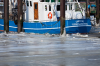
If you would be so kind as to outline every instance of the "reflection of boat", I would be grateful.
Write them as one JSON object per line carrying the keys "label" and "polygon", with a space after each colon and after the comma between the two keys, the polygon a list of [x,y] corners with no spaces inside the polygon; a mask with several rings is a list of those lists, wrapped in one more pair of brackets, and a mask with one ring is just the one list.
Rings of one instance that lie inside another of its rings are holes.
{"label": "reflection of boat", "polygon": [[[60,15],[60,2],[56,2],[59,0],[49,0],[51,1],[47,0],[45,1],[43,0],[25,0],[26,6],[26,10],[24,14],[24,17],[23,28],[26,33],[41,33],[41,34],[45,33],[56,34],[60,34],[60,23],[59,19]],[[66,9],[65,7],[65,25],[66,33],[87,33],[89,32],[91,28],[91,24],[90,19],[85,19],[85,13],[84,9],[82,9],[79,3],[80,2],[73,1],[75,2],[66,2],[65,5]],[[13,21],[9,21],[9,27],[10,29],[8,30],[13,31],[17,31],[17,26]],[[4,30],[4,22],[1,18],[0,21],[0,30]],[[75,8],[76,6],[77,4],[77,9],[79,6],[80,10],[79,8],[80,11],[79,11]],[[53,1],[55,2],[50,2]],[[49,2],[46,2],[47,1]]]}

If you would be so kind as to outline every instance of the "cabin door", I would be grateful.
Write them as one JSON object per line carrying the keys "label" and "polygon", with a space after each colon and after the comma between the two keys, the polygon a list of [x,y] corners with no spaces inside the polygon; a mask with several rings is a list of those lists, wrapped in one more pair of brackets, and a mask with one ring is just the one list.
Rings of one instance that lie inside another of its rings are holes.
{"label": "cabin door", "polygon": [[34,5],[34,20],[37,20],[38,18],[38,2],[35,2]]}

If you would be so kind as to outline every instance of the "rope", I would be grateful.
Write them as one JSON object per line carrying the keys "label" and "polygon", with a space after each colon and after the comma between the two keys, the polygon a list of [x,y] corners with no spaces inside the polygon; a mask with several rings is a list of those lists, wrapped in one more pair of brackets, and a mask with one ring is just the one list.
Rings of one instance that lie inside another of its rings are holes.
{"label": "rope", "polygon": [[[58,20],[54,25],[53,23],[53,27],[59,22]],[[45,33],[45,34],[50,32],[52,29],[50,29],[50,30]]]}
{"label": "rope", "polygon": [[[60,21],[58,20],[55,24],[51,25],[47,25],[40,22],[42,25],[42,26],[46,25],[44,26],[53,26],[53,27]],[[50,29],[50,30],[45,33],[45,34],[50,32],[52,29]]]}
{"label": "rope", "polygon": [[51,25],[47,25],[42,23],[43,22],[39,22],[43,25],[41,26],[52,26],[56,25],[59,21],[59,19],[55,24]]}

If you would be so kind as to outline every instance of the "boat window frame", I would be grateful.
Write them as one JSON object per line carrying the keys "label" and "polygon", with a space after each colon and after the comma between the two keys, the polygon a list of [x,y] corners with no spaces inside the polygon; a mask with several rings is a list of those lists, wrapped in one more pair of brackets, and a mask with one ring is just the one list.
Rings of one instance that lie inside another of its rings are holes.
{"label": "boat window frame", "polygon": [[29,6],[29,1],[26,1],[28,8]]}
{"label": "boat window frame", "polygon": [[45,11],[47,11],[47,5],[45,5]]}
{"label": "boat window frame", "polygon": [[[56,0],[53,1],[56,2]],[[52,0],[51,1],[52,3]]]}
{"label": "boat window frame", "polygon": [[44,2],[46,0],[40,0],[40,2]]}
{"label": "boat window frame", "polygon": [[32,1],[30,1],[30,5],[32,8]]}
{"label": "boat window frame", "polygon": [[72,10],[72,4],[69,4],[69,10]]}
{"label": "boat window frame", "polygon": [[[59,11],[60,11],[60,5],[55,6],[57,7],[56,10]],[[59,8],[58,9],[58,7],[59,7]]]}
{"label": "boat window frame", "polygon": [[66,4],[65,6],[65,10],[67,10],[68,9]]}
{"label": "boat window frame", "polygon": [[38,7],[37,3],[36,5],[35,3],[35,9],[39,8]]}
{"label": "boat window frame", "polygon": [[49,5],[49,11],[51,11],[51,5]]}

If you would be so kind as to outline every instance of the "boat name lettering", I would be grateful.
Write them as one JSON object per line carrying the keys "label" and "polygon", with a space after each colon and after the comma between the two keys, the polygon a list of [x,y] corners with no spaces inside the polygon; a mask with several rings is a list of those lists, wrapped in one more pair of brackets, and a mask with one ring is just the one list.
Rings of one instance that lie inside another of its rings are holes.
{"label": "boat name lettering", "polygon": [[79,22],[84,22],[84,20],[80,20],[76,21],[76,23]]}
{"label": "boat name lettering", "polygon": [[77,26],[84,26],[89,24],[87,23],[74,23],[71,25],[75,26],[79,25]]}

